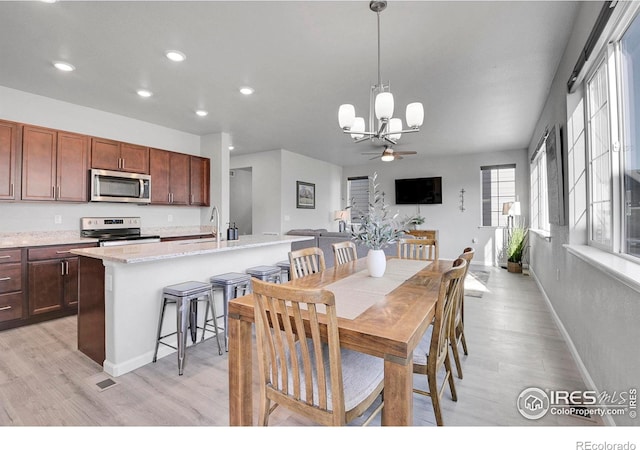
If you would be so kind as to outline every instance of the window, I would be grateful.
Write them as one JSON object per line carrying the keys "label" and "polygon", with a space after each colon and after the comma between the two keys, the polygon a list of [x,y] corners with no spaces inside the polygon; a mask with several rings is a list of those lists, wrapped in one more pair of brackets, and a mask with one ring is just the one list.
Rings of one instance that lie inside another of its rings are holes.
{"label": "window", "polygon": [[623,148],[622,156],[623,160],[623,214],[624,218],[622,222],[623,230],[622,252],[640,258],[640,128],[637,123],[640,118],[640,96],[636,92],[640,87],[640,16],[634,20],[621,39],[620,46],[621,91],[620,96],[622,100]]}
{"label": "window", "polygon": [[546,138],[541,143],[535,153],[530,168],[530,179],[531,185],[530,189],[531,219],[530,223],[531,228],[549,232],[550,226],[548,216],[548,198],[547,175]]}
{"label": "window", "polygon": [[608,64],[604,59],[587,82],[587,122],[589,143],[588,148],[589,190],[589,241],[596,246],[611,250],[612,242],[612,183],[609,116],[609,101]]}
{"label": "window", "polygon": [[369,185],[370,187],[369,177],[365,176],[363,177],[349,177],[347,187],[347,195],[350,207],[352,207],[351,212],[351,223],[360,223],[360,217],[368,213],[368,207],[370,198],[369,193]]}
{"label": "window", "polygon": [[503,215],[503,204],[507,202],[516,202],[515,187],[515,164],[505,164],[507,165],[481,166],[481,196],[482,202],[481,206],[482,222],[482,226],[502,227],[507,226],[507,215]]}
{"label": "window", "polygon": [[616,25],[614,33],[609,37],[607,46],[585,83],[585,116],[586,120],[588,192],[587,198],[588,212],[588,239],[590,245],[633,258],[640,258],[640,132],[637,113],[640,109],[640,95],[636,94],[640,86],[640,18],[637,14],[640,8],[636,7]]}

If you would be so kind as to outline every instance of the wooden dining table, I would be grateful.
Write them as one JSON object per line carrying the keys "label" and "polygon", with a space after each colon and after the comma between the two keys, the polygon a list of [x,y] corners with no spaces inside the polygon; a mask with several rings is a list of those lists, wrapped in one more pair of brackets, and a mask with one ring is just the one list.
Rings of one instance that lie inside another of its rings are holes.
{"label": "wooden dining table", "polygon": [[[359,285],[385,286],[387,273],[378,281],[368,276],[365,259],[337,266],[312,275],[290,281],[289,285],[301,288],[323,288],[334,292],[338,314],[340,346],[384,359],[384,405],[382,413],[382,426],[413,426],[413,373],[412,369],[413,351],[433,320],[442,274],[452,267],[452,260],[409,262],[392,258],[388,262],[387,272],[396,267],[397,286],[387,284],[393,290],[374,293],[356,292]],[[254,297],[250,294],[230,301],[228,312],[229,342],[228,360],[229,372],[229,425],[253,425],[253,348],[252,325],[254,321]],[[351,303],[359,296],[370,302],[360,306],[363,311],[353,310]],[[341,302],[345,312],[341,318]]]}

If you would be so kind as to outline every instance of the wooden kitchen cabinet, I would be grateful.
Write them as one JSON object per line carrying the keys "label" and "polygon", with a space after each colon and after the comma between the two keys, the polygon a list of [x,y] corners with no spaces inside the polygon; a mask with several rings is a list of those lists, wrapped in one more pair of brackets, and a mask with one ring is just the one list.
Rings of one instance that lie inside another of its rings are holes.
{"label": "wooden kitchen cabinet", "polygon": [[91,168],[121,171],[135,173],[149,174],[149,148],[142,146],[116,141],[99,138],[93,138],[91,144]]}
{"label": "wooden kitchen cabinet", "polygon": [[196,206],[209,206],[210,204],[209,196],[210,186],[210,160],[206,158],[194,156],[190,156],[190,204]]}
{"label": "wooden kitchen cabinet", "polygon": [[19,185],[17,177],[19,170],[19,124],[5,121],[0,121],[0,200],[16,200],[19,196],[16,191]]}
{"label": "wooden kitchen cabinet", "polygon": [[51,201],[84,202],[88,201],[88,168],[89,138],[86,136],[38,127],[24,126],[23,131],[22,144],[22,200]]}
{"label": "wooden kitchen cabinet", "polygon": [[22,260],[22,249],[0,249],[0,324],[21,319],[23,316],[23,304],[24,298],[23,293]]}
{"label": "wooden kitchen cabinet", "polygon": [[150,160],[151,190],[151,204],[178,205],[189,205],[190,183],[190,156],[185,154],[156,149],[150,149]]}
{"label": "wooden kitchen cabinet", "polygon": [[79,283],[78,282],[78,257],[70,253],[70,249],[96,246],[92,245],[75,245],[32,248],[28,249],[28,260],[27,264],[28,280],[28,295],[29,315],[33,316],[60,311],[66,311],[70,314],[77,312]]}

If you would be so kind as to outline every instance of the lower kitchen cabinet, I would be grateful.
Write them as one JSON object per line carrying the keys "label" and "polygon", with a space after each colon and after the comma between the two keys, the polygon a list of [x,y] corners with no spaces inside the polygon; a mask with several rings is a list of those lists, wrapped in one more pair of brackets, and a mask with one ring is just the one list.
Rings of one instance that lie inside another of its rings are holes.
{"label": "lower kitchen cabinet", "polygon": [[28,293],[29,315],[34,316],[59,311],[77,312],[78,296],[78,257],[70,253],[70,249],[86,247],[88,245],[70,245],[64,246],[33,248],[28,249]]}
{"label": "lower kitchen cabinet", "polygon": [[23,286],[22,249],[0,249],[0,326],[23,318],[23,305],[24,301]]}

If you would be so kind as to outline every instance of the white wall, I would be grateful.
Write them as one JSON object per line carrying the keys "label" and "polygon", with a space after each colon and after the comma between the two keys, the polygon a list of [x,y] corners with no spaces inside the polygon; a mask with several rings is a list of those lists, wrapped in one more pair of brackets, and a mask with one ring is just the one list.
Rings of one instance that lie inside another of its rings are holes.
{"label": "white wall", "polygon": [[252,178],[252,172],[251,168],[233,169],[234,175],[230,177],[230,220],[236,223],[239,231],[239,235],[245,235],[252,234],[252,189],[253,185]]}
{"label": "white wall", "polygon": [[[640,328],[636,325],[640,314],[640,295],[604,272],[568,253],[565,244],[586,242],[586,231],[584,225],[570,223],[566,226],[551,226],[551,241],[533,234],[531,238],[531,270],[557,315],[570,339],[579,360],[579,366],[583,367],[588,381],[594,384],[590,387],[610,393],[622,391],[637,386],[640,363],[635,346],[640,340]],[[581,90],[567,96],[566,83],[600,11],[603,2],[582,2],[572,33],[529,147],[529,155],[533,152],[546,125],[559,124],[566,129],[568,116],[572,114],[580,100]],[[568,144],[566,132],[563,139],[565,192],[565,208],[583,208],[584,199],[576,205],[576,195],[569,196],[567,154]],[[626,415],[612,418],[619,425],[637,425],[637,420]],[[576,221],[580,214],[567,214],[572,221]],[[576,149],[585,149],[581,143]],[[582,195],[586,195],[585,189],[581,189]]]}
{"label": "white wall", "polygon": [[[268,232],[284,233],[295,228],[324,228],[337,231],[337,222],[333,221],[333,211],[340,209],[341,183],[342,167],[293,153],[286,150],[276,150],[248,155],[231,156],[230,169],[245,168],[251,167],[253,176],[252,202],[253,206],[253,234]],[[316,184],[316,209],[296,209],[296,181],[303,181]]]}
{"label": "white wall", "polygon": [[[111,139],[147,146],[191,154],[200,155],[200,136],[190,134],[117,115],[48,98],[0,86],[0,119],[46,127]],[[122,204],[88,203],[77,204],[50,202],[3,202],[0,218],[0,232],[70,230],[79,230],[80,218],[86,216],[106,216],[110,215],[141,216],[143,227],[186,226],[200,225],[202,208],[190,207],[144,206]],[[54,224],[55,215],[61,215],[62,223]]]}
{"label": "white wall", "polygon": [[[380,188],[385,194],[385,199],[393,212],[398,211],[400,218],[416,215],[418,207],[413,205],[395,205],[395,179],[442,176],[443,202],[439,205],[419,205],[419,213],[427,220],[420,228],[439,230],[440,258],[456,258],[466,246],[473,246],[476,251],[474,263],[492,265],[497,264],[498,250],[502,248],[502,230],[492,227],[481,227],[481,183],[480,166],[487,165],[516,163],[516,192],[521,202],[523,214],[527,214],[529,208],[528,195],[529,171],[526,150],[516,150],[504,152],[497,152],[452,156],[408,157],[400,161],[385,163],[377,161],[368,165],[345,167],[343,173],[343,183],[346,187],[347,177],[362,176],[371,176],[377,171]],[[464,212],[460,210],[460,190],[465,189],[464,198]],[[343,198],[343,205],[347,206],[348,200]]]}

